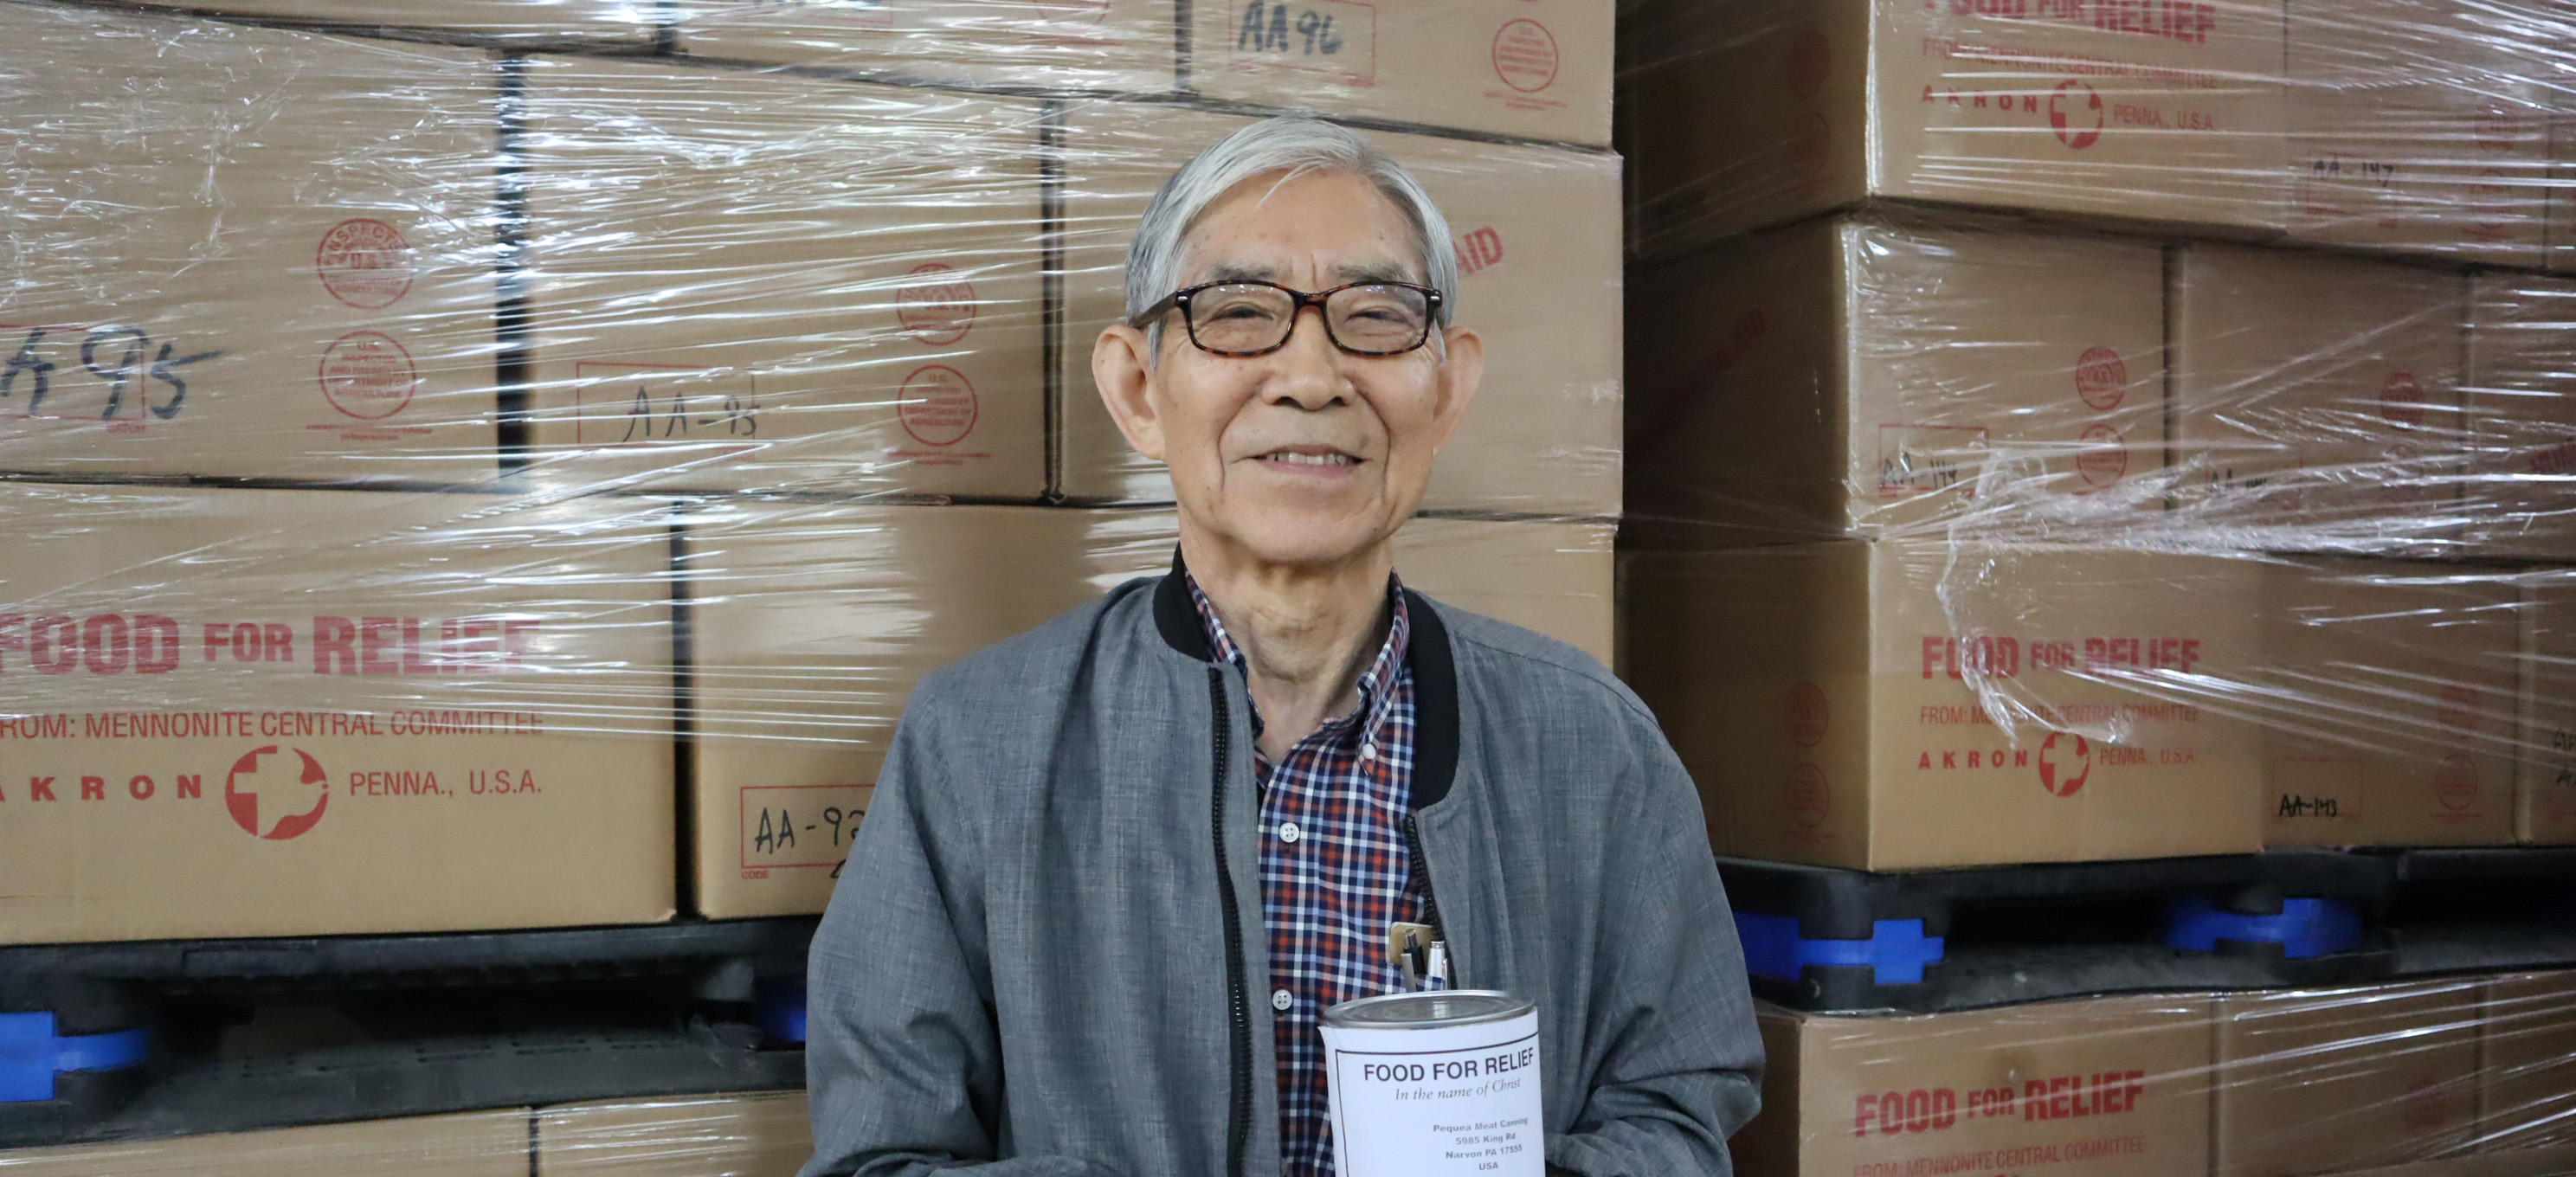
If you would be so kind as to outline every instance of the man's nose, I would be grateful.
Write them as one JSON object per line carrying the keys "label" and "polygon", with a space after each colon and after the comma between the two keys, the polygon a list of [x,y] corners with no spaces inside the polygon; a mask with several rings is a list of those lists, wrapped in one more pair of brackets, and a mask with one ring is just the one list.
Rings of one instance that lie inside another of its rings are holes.
{"label": "man's nose", "polygon": [[1309,411],[1319,411],[1342,401],[1348,393],[1339,370],[1339,355],[1329,337],[1322,307],[1300,307],[1286,344],[1271,357],[1275,365],[1270,398],[1273,403],[1288,403]]}

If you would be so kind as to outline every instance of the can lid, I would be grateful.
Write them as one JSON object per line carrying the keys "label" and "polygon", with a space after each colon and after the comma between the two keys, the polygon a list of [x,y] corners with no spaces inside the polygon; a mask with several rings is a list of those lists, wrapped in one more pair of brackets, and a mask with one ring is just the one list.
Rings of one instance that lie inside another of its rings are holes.
{"label": "can lid", "polygon": [[1534,1001],[1504,991],[1478,990],[1449,990],[1389,994],[1338,1003],[1323,1012],[1323,1023],[1339,1027],[1386,1029],[1448,1028],[1505,1021],[1534,1010]]}

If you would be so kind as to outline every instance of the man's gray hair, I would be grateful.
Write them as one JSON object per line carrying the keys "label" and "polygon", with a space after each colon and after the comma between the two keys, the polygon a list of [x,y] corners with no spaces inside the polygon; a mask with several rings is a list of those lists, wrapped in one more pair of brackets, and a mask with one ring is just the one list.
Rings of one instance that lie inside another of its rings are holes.
{"label": "man's gray hair", "polygon": [[1399,163],[1347,128],[1315,119],[1282,117],[1256,121],[1206,148],[1164,182],[1144,212],[1127,258],[1124,299],[1129,323],[1179,288],[1182,239],[1206,208],[1243,181],[1269,173],[1285,172],[1284,180],[1315,172],[1346,172],[1369,181],[1406,216],[1416,234],[1424,284],[1440,292],[1439,322],[1450,323],[1457,302],[1458,268],[1447,221],[1418,181]]}

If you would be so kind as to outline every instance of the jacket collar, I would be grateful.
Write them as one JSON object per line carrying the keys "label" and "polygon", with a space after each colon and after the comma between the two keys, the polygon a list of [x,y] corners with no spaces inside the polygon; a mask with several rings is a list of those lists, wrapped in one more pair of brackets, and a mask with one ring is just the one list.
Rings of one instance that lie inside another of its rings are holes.
{"label": "jacket collar", "polygon": [[[1410,806],[1417,811],[1446,797],[1455,776],[1460,737],[1456,674],[1448,632],[1435,607],[1418,593],[1406,588],[1406,606],[1412,628],[1406,658],[1413,679],[1416,712],[1415,763]],[[1176,547],[1172,569],[1155,587],[1153,606],[1155,625],[1164,642],[1178,652],[1203,663],[1215,662],[1205,630],[1189,597],[1183,558]]]}

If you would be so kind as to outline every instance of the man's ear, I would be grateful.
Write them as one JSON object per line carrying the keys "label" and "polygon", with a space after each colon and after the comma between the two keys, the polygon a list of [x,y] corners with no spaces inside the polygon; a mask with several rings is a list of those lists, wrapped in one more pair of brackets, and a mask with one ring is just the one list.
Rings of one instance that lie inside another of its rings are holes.
{"label": "man's ear", "polygon": [[1146,331],[1121,324],[1105,328],[1095,342],[1090,366],[1101,399],[1130,445],[1143,456],[1159,461],[1164,459],[1164,433],[1151,396],[1151,350]]}
{"label": "man's ear", "polygon": [[1470,328],[1453,327],[1444,329],[1443,336],[1445,351],[1440,361],[1438,389],[1440,400],[1436,410],[1437,433],[1435,449],[1444,448],[1480,389],[1485,359],[1481,336]]}

